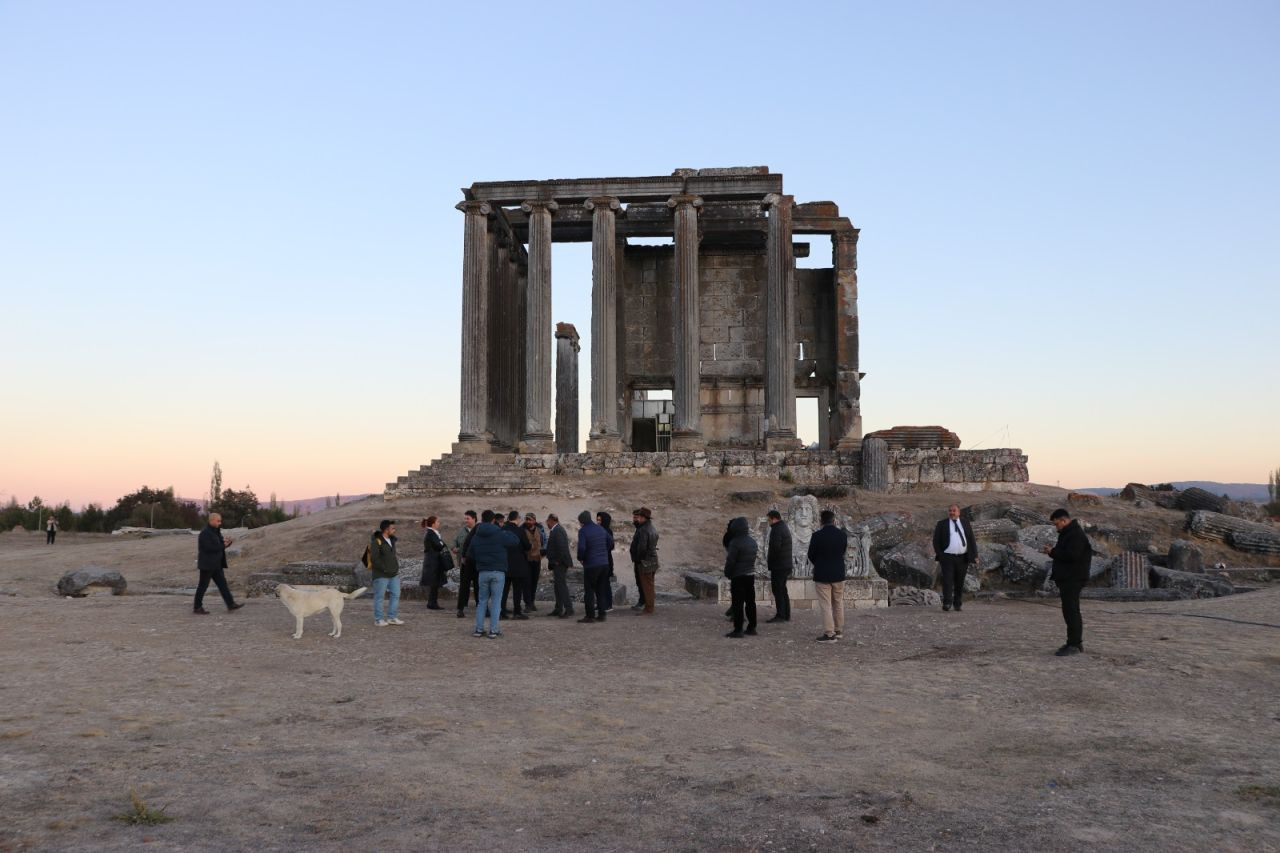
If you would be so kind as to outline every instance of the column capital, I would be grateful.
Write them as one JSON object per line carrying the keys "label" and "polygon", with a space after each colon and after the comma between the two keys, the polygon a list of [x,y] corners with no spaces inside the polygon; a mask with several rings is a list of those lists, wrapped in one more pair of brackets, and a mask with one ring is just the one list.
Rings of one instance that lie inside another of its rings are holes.
{"label": "column capital", "polygon": [[669,198],[667,204],[669,208],[677,209],[684,206],[690,206],[697,208],[703,206],[703,200],[701,196],[688,194],[682,194],[680,195],[674,195]]}
{"label": "column capital", "polygon": [[466,200],[456,204],[454,208],[467,214],[488,215],[492,212],[492,207],[488,202],[476,200]]}
{"label": "column capital", "polygon": [[780,206],[795,207],[794,195],[789,195],[774,193],[769,193],[764,196],[761,204],[762,208],[771,208]]}
{"label": "column capital", "polygon": [[598,207],[603,210],[611,210],[616,212],[621,209],[621,204],[619,199],[615,196],[599,196],[587,198],[584,202],[584,208],[592,212]]}
{"label": "column capital", "polygon": [[559,208],[558,203],[553,200],[546,200],[530,199],[522,202],[521,206],[521,210],[526,213],[532,213],[535,209],[544,209],[554,214]]}

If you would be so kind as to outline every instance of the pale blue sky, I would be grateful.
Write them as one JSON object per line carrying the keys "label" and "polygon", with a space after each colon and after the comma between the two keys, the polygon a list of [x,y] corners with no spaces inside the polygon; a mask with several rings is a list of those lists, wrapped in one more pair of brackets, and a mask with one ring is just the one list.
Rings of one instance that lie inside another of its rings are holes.
{"label": "pale blue sky", "polygon": [[[909,3],[490,3],[449,11],[417,3],[0,2],[0,332],[10,364],[0,452],[0,496],[109,500],[146,482],[198,495],[217,456],[230,482],[289,497],[370,490],[443,452],[457,429],[458,326],[462,227],[458,188],[477,180],[666,174],[674,168],[766,164],[800,201],[834,199],[859,228],[865,428],[941,422],[970,444],[1022,446],[1036,481],[1082,486],[1162,479],[1262,480],[1279,462],[1275,384],[1280,268],[1280,5],[1273,3]],[[554,316],[588,331],[589,247],[556,246]]]}

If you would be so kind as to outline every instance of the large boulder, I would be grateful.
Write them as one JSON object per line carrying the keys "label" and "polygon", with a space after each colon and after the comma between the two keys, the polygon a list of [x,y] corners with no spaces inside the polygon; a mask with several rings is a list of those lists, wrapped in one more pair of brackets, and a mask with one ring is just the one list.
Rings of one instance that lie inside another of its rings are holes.
{"label": "large boulder", "polygon": [[997,500],[966,506],[961,509],[961,518],[972,523],[978,521],[987,521],[1005,518],[1011,507],[1010,502]]}
{"label": "large boulder", "polygon": [[1007,546],[997,544],[978,542],[978,553],[979,571],[988,572],[998,569],[1003,566],[1008,556],[1009,550]]}
{"label": "large boulder", "polygon": [[1124,528],[1107,525],[1096,525],[1087,528],[1086,533],[1095,547],[1100,542],[1105,542],[1122,551],[1148,551],[1152,541],[1152,535],[1150,531],[1137,528]]}
{"label": "large boulder", "polygon": [[1171,543],[1167,559],[1167,569],[1185,573],[1202,573],[1204,569],[1203,550],[1186,540],[1177,539]]}
{"label": "large boulder", "polygon": [[920,543],[907,543],[894,549],[883,557],[878,567],[879,574],[891,582],[900,585],[906,585],[930,589],[934,584],[939,568],[930,550]]}
{"label": "large boulder", "polygon": [[1181,495],[1180,491],[1172,488],[1163,490],[1152,489],[1148,486],[1136,483],[1129,483],[1120,493],[1120,497],[1128,501],[1150,503],[1164,508],[1173,509],[1177,508],[1178,501]]}
{"label": "large boulder", "polygon": [[1005,517],[1021,526],[1036,525],[1049,525],[1050,523],[1048,516],[1039,511],[1015,505],[1011,505],[1005,515]]}
{"label": "large boulder", "polygon": [[890,591],[889,606],[941,606],[941,596],[936,592],[929,589],[922,589],[911,586],[898,586]]}
{"label": "large boulder", "polygon": [[1018,530],[1017,535],[1017,542],[1038,551],[1043,545],[1056,546],[1059,534],[1053,525],[1034,525]]}
{"label": "large boulder", "polygon": [[1153,588],[1175,590],[1189,597],[1200,598],[1218,597],[1233,594],[1234,590],[1231,582],[1219,576],[1199,573],[1178,571],[1159,567],[1152,567],[1150,571],[1150,583]]}
{"label": "large boulder", "polygon": [[869,541],[870,558],[873,564],[878,564],[889,551],[908,540],[912,533],[912,515],[904,512],[887,512],[864,519],[853,526],[850,531],[864,534]]}
{"label": "large boulder", "polygon": [[1003,518],[998,519],[972,521],[971,526],[975,539],[980,543],[984,542],[1008,544],[1019,540],[1019,527],[1014,521]]}
{"label": "large boulder", "polygon": [[60,595],[78,597],[86,596],[92,588],[109,589],[112,595],[123,595],[128,585],[120,571],[92,566],[66,572],[57,583],[57,590]]}
{"label": "large boulder", "polygon": [[1018,543],[1008,547],[1006,560],[1001,568],[1001,575],[1006,583],[1021,585],[1039,586],[1043,584],[1051,569],[1051,559],[1040,551],[1022,543]]}

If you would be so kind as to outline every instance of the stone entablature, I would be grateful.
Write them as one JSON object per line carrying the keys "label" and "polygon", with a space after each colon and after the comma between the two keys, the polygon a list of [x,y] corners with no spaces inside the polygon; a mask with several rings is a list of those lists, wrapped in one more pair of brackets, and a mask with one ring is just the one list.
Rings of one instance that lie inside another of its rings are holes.
{"label": "stone entablature", "polygon": [[[607,453],[448,455],[387,485],[385,498],[450,491],[544,491],[553,487],[557,476],[603,476],[742,477],[773,479],[803,485],[859,485],[861,458],[860,452],[824,451],[705,450],[644,453],[625,452]],[[1019,449],[962,450],[915,449],[889,452],[889,491],[903,492],[921,488],[941,487],[958,491],[1019,491],[1028,481],[1027,458]]]}

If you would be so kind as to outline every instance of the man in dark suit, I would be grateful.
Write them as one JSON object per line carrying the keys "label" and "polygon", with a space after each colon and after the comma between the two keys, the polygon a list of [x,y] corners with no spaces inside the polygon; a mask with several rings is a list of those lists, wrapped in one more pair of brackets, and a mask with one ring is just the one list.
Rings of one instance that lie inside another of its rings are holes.
{"label": "man in dark suit", "polygon": [[1080,605],[1081,590],[1088,581],[1092,559],[1092,547],[1080,524],[1071,518],[1067,510],[1061,508],[1055,510],[1050,517],[1051,522],[1059,532],[1056,546],[1043,546],[1041,550],[1052,558],[1052,571],[1051,578],[1059,588],[1062,611],[1067,631],[1067,642],[1054,653],[1058,656],[1068,656],[1083,653],[1082,639],[1083,627]]}
{"label": "man in dark suit", "polygon": [[529,580],[530,570],[528,555],[531,549],[531,543],[525,531],[518,522],[521,514],[516,510],[511,510],[503,529],[514,534],[518,540],[515,545],[508,544],[508,554],[509,562],[502,600],[504,618],[507,614],[506,605],[509,593],[513,600],[513,609],[509,615],[516,620],[528,620],[528,616],[522,609],[525,588]]}
{"label": "man in dark suit", "polygon": [[813,567],[813,580],[823,618],[824,632],[817,640],[821,642],[835,642],[843,637],[844,615],[844,584],[846,576],[846,565],[845,560],[848,544],[847,532],[836,526],[835,512],[823,509],[820,514],[821,527],[811,537],[807,556]]}
{"label": "man in dark suit", "polygon": [[560,523],[557,515],[551,514],[546,518],[549,527],[547,551],[548,565],[553,575],[555,602],[553,610],[547,616],[566,618],[573,615],[573,606],[567,583],[567,571],[572,565],[573,561],[566,530]]}
{"label": "man in dark suit", "polygon": [[215,583],[229,611],[237,610],[244,605],[235,602],[225,577],[224,571],[227,567],[226,548],[233,540],[223,538],[220,529],[222,521],[220,514],[211,512],[207,525],[198,536],[198,560],[199,580],[194,601],[194,614],[208,615],[209,611],[203,608],[203,598],[211,581]]}
{"label": "man in dark suit", "polygon": [[793,570],[793,546],[792,537],[788,527],[778,510],[772,508],[767,515],[770,527],[768,536],[766,561],[770,576],[772,593],[775,604],[775,615],[767,622],[790,622],[790,604],[787,581]]}
{"label": "man in dark suit", "polygon": [[968,566],[977,560],[977,546],[969,521],[961,519],[961,512],[958,504],[952,504],[948,509],[948,518],[938,521],[932,537],[935,560],[939,562],[943,588],[942,601],[944,612],[953,609],[960,611],[965,578]]}

